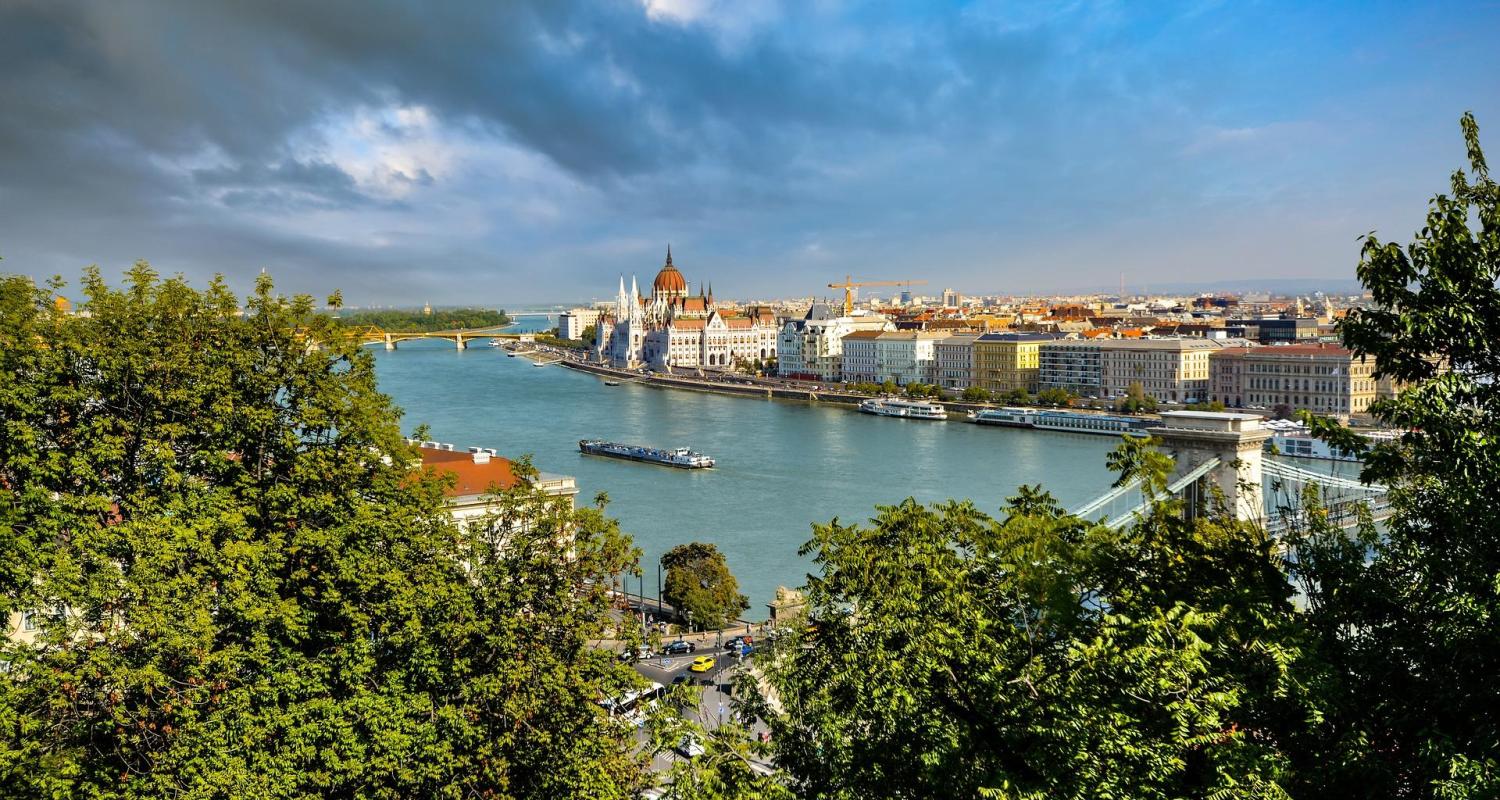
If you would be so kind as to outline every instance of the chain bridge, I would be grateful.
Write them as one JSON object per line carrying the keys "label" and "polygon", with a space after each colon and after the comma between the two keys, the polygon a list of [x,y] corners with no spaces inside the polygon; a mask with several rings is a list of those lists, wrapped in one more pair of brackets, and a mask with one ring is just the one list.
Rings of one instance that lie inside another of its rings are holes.
{"label": "chain bridge", "polygon": [[[1164,493],[1182,499],[1184,516],[1193,517],[1204,513],[1216,487],[1236,518],[1262,525],[1273,535],[1280,535],[1305,520],[1309,511],[1303,506],[1309,486],[1317,494],[1324,518],[1346,528],[1356,524],[1365,508],[1376,522],[1391,515],[1387,487],[1352,478],[1309,470],[1264,453],[1264,444],[1273,435],[1256,415],[1218,412],[1179,411],[1162,413],[1162,425],[1146,430],[1161,441],[1161,449],[1173,457],[1176,466]],[[1148,512],[1154,500],[1137,477],[1070,511],[1074,516],[1097,520],[1112,528],[1121,528]]]}

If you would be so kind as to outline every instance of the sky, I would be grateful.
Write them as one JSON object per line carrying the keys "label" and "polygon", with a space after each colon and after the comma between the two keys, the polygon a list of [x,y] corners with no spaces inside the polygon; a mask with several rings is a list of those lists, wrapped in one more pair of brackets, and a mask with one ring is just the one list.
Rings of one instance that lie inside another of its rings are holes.
{"label": "sky", "polygon": [[721,298],[832,295],[825,285],[843,277],[928,280],[928,291],[1026,294],[1127,286],[1263,278],[1352,278],[1362,233],[1405,241],[1420,226],[1427,201],[1465,161],[1458,117],[1471,109],[1500,153],[1500,4],[1415,2],[845,2],[841,0],[446,0],[440,3],[333,0],[241,3],[0,0],[0,271],[74,278],[90,263],[115,276],[138,258],[201,283],[219,272],[243,291],[264,268],[285,292],[342,293],[347,304],[522,305],[612,297],[620,274],[650,283],[668,246],[693,288],[708,280]]}

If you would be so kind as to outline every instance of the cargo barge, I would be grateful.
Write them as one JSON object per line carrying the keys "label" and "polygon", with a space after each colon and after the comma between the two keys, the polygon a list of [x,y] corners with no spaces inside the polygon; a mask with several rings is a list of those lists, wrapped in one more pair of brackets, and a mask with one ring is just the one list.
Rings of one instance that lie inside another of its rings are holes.
{"label": "cargo barge", "polygon": [[686,448],[678,448],[667,450],[596,440],[579,440],[579,450],[585,454],[623,459],[687,469],[699,469],[712,468],[715,464],[714,459]]}

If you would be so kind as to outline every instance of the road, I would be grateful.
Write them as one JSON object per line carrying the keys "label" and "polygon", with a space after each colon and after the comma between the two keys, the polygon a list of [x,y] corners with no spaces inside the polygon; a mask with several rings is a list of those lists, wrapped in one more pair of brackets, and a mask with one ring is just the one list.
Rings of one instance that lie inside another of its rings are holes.
{"label": "road", "polygon": [[[700,700],[697,708],[681,709],[682,717],[696,721],[707,730],[714,730],[722,723],[731,719],[733,704],[730,682],[734,670],[741,662],[721,649],[707,645],[699,648],[696,652],[677,656],[656,655],[635,664],[635,669],[647,679],[668,686],[681,682],[688,682],[699,689]],[[703,655],[716,657],[715,668],[704,674],[692,673],[688,669],[694,658]],[[651,766],[652,771],[662,771],[670,768],[673,762],[684,757],[674,752],[656,755]],[[757,719],[751,727],[752,735],[757,735],[769,729],[762,721]],[[643,727],[636,734],[637,742],[645,746],[649,736]],[[752,655],[742,663],[749,664],[753,659]]]}

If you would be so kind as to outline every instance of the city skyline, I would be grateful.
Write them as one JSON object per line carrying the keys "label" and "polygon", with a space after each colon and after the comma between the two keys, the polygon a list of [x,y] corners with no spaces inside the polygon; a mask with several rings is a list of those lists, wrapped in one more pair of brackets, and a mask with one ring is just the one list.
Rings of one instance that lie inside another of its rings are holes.
{"label": "city skyline", "polygon": [[218,271],[242,289],[265,267],[286,291],[342,291],[349,304],[523,304],[593,298],[619,274],[651,275],[668,240],[682,265],[732,297],[824,296],[841,276],[929,280],[924,292],[1047,294],[1112,288],[1123,270],[1132,288],[1256,278],[1349,280],[1365,231],[1403,242],[1420,223],[1421,198],[1446,188],[1433,180],[1464,162],[1457,116],[1472,108],[1483,125],[1500,125],[1499,55],[1487,45],[1500,12],[1484,3],[1409,8],[1399,4],[1126,6],[1082,2],[1047,11],[989,3],[877,10],[831,2],[726,4],[708,0],[391,7],[379,14],[336,4],[231,9],[19,3],[0,10],[0,255],[4,271],[73,277],[89,262],[113,276],[137,257],[199,281]]}

